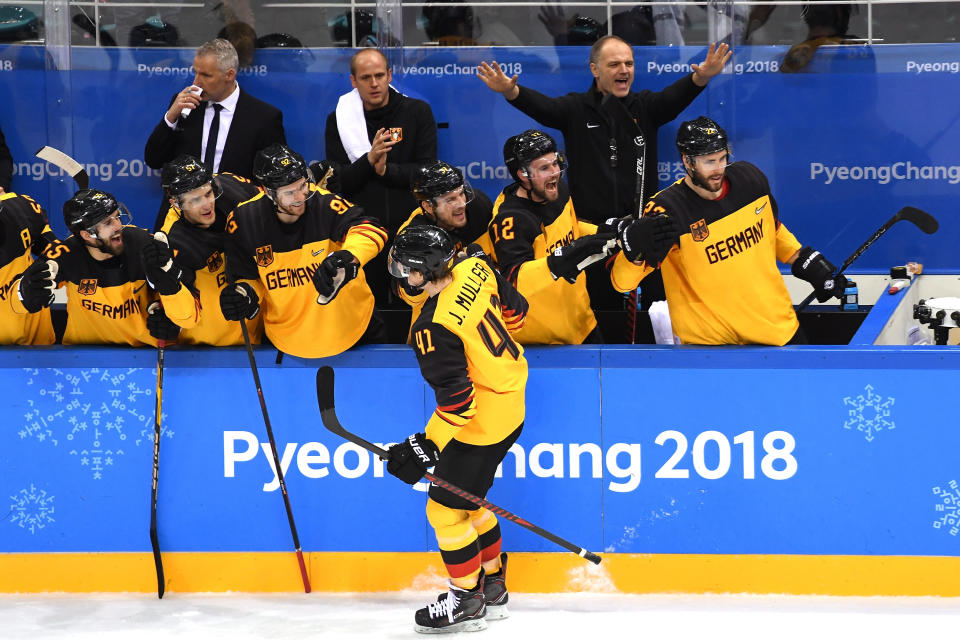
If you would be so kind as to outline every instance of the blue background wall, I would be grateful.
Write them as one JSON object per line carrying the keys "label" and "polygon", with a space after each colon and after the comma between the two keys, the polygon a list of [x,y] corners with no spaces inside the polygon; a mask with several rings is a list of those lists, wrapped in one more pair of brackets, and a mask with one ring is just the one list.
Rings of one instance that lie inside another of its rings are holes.
{"label": "blue background wall", "polygon": [[[740,47],[729,73],[718,77],[676,122],[660,130],[660,179],[664,186],[680,174],[672,143],[678,122],[705,113],[720,121],[730,132],[736,157],[758,164],[770,178],[784,220],[803,242],[816,246],[836,262],[843,259],[899,208],[909,204],[929,211],[941,220],[941,233],[931,238],[907,227],[886,235],[857,262],[857,270],[885,272],[892,265],[920,259],[929,270],[956,271],[960,263],[953,245],[959,231],[954,204],[960,188],[960,120],[958,44],[821,47],[804,73],[786,74],[778,71],[787,47]],[[0,122],[19,167],[13,190],[34,195],[51,210],[55,230],[65,236],[59,205],[74,192],[69,179],[47,180],[47,167],[32,156],[43,143],[61,148],[91,167],[92,183],[114,192],[129,206],[138,224],[151,226],[159,199],[159,177],[142,164],[143,144],[165,110],[171,95],[191,82],[192,49],[72,48],[72,72],[49,70],[41,47],[7,46],[0,48],[0,87],[10,99],[0,102]],[[394,83],[401,91],[429,100],[438,122],[450,125],[438,131],[440,156],[466,169],[472,182],[494,197],[506,183],[501,154],[503,139],[534,124],[471,75],[478,61],[496,59],[520,75],[520,82],[550,95],[588,89],[587,47],[529,47],[520,49],[456,48],[407,49],[395,70]],[[239,74],[244,88],[284,110],[288,141],[309,159],[323,159],[325,120],[340,94],[349,90],[348,50],[257,51],[256,63]],[[636,47],[636,89],[658,89],[680,78],[690,62],[702,62],[706,49],[695,47]],[[880,178],[862,179],[863,167],[880,167]],[[860,179],[842,178],[841,167]]]}
{"label": "blue background wall", "polygon": [[[879,555],[959,556],[960,462],[954,390],[958,366],[941,348],[670,348],[612,347],[531,348],[526,428],[488,498],[527,519],[591,550],[630,553]],[[147,551],[156,360],[155,351],[56,347],[0,350],[0,384],[8,396],[0,436],[0,552]],[[292,545],[283,506],[264,450],[267,439],[245,353],[234,348],[208,351],[169,349],[166,360],[159,500],[160,543],[165,551],[289,551]],[[290,461],[287,483],[304,551],[425,551],[437,548],[423,513],[425,494],[386,475],[381,462],[323,429],[315,401],[315,362],[288,357],[276,367],[271,349],[257,353],[263,387],[278,445]],[[434,405],[408,348],[364,348],[327,360],[337,371],[337,412],[344,426],[373,442],[390,443],[422,428]],[[505,549],[519,551],[556,551],[547,541],[509,524],[504,525]],[[576,445],[599,453],[595,466],[590,454],[570,455]],[[729,448],[729,467],[720,452]]]}

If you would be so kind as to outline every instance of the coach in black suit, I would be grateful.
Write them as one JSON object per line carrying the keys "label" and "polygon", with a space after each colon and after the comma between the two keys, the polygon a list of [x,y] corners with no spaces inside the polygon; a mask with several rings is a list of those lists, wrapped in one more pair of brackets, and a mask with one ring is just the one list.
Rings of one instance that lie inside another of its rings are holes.
{"label": "coach in black suit", "polygon": [[[180,154],[188,154],[201,159],[213,173],[228,172],[252,179],[253,159],[258,151],[276,142],[286,144],[281,111],[243,91],[236,81],[238,55],[233,45],[225,39],[215,39],[198,47],[193,64],[195,72],[194,84],[185,88],[174,96],[164,117],[151,133],[144,150],[147,166],[157,169]],[[164,215],[167,206],[162,206],[160,216]],[[191,109],[188,115],[183,115],[183,109]],[[162,218],[158,218],[157,227],[162,223]]]}

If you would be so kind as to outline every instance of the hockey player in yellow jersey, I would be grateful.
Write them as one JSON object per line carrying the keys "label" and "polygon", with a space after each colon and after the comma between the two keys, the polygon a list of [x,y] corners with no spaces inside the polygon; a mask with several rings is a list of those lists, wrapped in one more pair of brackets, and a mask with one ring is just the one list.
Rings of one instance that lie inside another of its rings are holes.
{"label": "hockey player in yellow jersey", "polygon": [[685,344],[758,344],[777,345],[806,343],[776,261],[791,265],[793,275],[812,284],[821,303],[842,295],[847,280],[841,275],[834,277],[835,267],[817,251],[802,246],[782,222],[765,175],[754,165],[742,161],[730,164],[727,134],[715,121],[703,116],[681,124],[676,142],[688,175],[652,197],[640,219],[621,225],[617,239],[623,250],[613,264],[612,281],[619,291],[632,291],[645,276],[659,267],[662,272],[674,332]]}
{"label": "hockey player in yellow jersey", "polygon": [[227,272],[229,284],[221,293],[220,302],[224,317],[230,320],[253,319],[259,312],[262,299],[265,334],[279,351],[307,359],[336,355],[357,344],[383,342],[386,338],[383,324],[374,311],[374,299],[364,276],[363,266],[384,249],[388,234],[377,220],[349,202],[315,185],[301,156],[284,145],[274,144],[258,152],[254,162],[254,175],[263,192],[240,204],[227,218]]}
{"label": "hockey player in yellow jersey", "polygon": [[[201,306],[199,323],[181,331],[177,343],[189,345],[239,345],[244,343],[240,325],[224,318],[219,302],[220,292],[226,284],[225,257],[226,217],[239,203],[254,197],[260,191],[247,179],[227,172],[213,176],[208,167],[192,156],[181,155],[164,165],[161,174],[161,182],[171,205],[161,229],[166,234],[180,267],[194,273],[194,288],[198,294]],[[246,321],[251,341],[255,344],[259,343],[263,334],[262,315]]]}
{"label": "hockey player in yellow jersey", "polygon": [[[423,288],[428,297],[413,328],[411,342],[424,378],[434,390],[437,406],[422,433],[415,433],[388,450],[387,471],[411,485],[419,481],[429,466],[438,477],[483,498],[493,483],[497,467],[520,434],[524,420],[527,365],[522,348],[511,335],[522,326],[527,308],[526,300],[483,258],[457,254],[452,236],[436,226],[410,226],[399,232],[387,258],[390,274],[411,286]],[[508,597],[505,581],[506,554],[500,552],[501,538],[496,515],[436,486],[430,486],[426,513],[435,531],[443,561],[450,577],[449,591],[415,614],[415,630],[426,633],[465,631],[485,628],[486,620],[505,617]]]}
{"label": "hockey player in yellow jersey", "polygon": [[57,240],[50,228],[44,209],[29,196],[0,191],[0,345],[51,345],[55,338],[49,307],[44,307],[35,313],[15,313],[10,299],[17,297],[16,283],[20,276],[34,261],[34,256],[40,256],[49,244]]}
{"label": "hockey player in yellow jersey", "polygon": [[190,326],[199,319],[198,304],[187,285],[191,278],[178,267],[162,233],[155,238],[144,229],[123,224],[130,214],[111,194],[95,189],[85,189],[77,192],[63,207],[65,223],[73,234],[65,240],[48,245],[41,258],[27,269],[17,283],[17,296],[12,302],[16,313],[32,313],[51,305],[55,288],[65,285],[67,292],[67,322],[62,344],[126,344],[134,346],[157,345],[147,328],[148,306],[159,298],[169,318],[179,326]]}
{"label": "hockey player in yellow jersey", "polygon": [[596,225],[578,220],[566,184],[562,179],[565,161],[552,138],[543,131],[529,130],[508,139],[504,147],[504,160],[514,182],[505,188],[494,204],[494,218],[488,231],[499,268],[528,301],[530,309],[525,326],[515,338],[523,344],[574,344],[602,342],[587,291],[586,276],[579,277],[585,267],[612,254],[616,248],[614,236],[606,233],[598,234]]}
{"label": "hockey player in yellow jersey", "polygon": [[[440,161],[418,169],[411,181],[411,190],[420,205],[400,227],[401,231],[409,226],[426,225],[438,226],[448,232],[459,251],[475,243],[488,255],[494,255],[487,231],[492,215],[492,203],[483,191],[475,190],[465,181],[461,171],[445,162]],[[397,280],[399,296],[413,308],[411,326],[418,316],[420,308],[428,296],[422,291]]]}

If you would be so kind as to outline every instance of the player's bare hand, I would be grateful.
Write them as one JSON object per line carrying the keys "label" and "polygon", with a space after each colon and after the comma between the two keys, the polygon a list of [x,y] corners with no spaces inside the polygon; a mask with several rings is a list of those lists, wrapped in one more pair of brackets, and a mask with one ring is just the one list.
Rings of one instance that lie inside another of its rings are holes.
{"label": "player's bare hand", "polygon": [[518,75],[514,75],[512,78],[507,76],[497,62],[493,60],[492,64],[482,61],[477,68],[477,76],[485,83],[488,88],[501,94],[509,100],[513,100],[518,95],[519,91],[517,87]]}
{"label": "player's bare hand", "polygon": [[721,72],[724,67],[729,61],[733,53],[728,44],[722,42],[718,47],[715,42],[709,46],[706,58],[699,65],[694,63],[690,66],[694,69],[693,78],[694,83],[700,86],[705,86],[713,77]]}
{"label": "player's bare hand", "polygon": [[195,109],[199,106],[201,101],[199,88],[191,85],[179,92],[166,113],[166,119],[170,122],[175,122],[184,108]]}

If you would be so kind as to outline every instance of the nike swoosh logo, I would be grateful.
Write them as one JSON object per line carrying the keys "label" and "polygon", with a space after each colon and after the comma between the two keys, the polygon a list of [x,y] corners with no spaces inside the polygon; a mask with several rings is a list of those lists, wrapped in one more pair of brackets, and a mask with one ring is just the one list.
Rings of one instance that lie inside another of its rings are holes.
{"label": "nike swoosh logo", "polygon": [[139,286],[140,287],[135,287],[133,290],[133,294],[137,294],[145,285],[146,287],[146,283],[144,283]]}
{"label": "nike swoosh logo", "polygon": [[587,123],[586,126],[589,129],[597,128],[601,125],[597,124]]}
{"label": "nike swoosh logo", "polygon": [[311,254],[315,257],[321,254],[324,250],[323,248],[320,249],[315,251],[311,250]]}
{"label": "nike swoosh logo", "polygon": [[756,208],[756,214],[758,215],[762,212],[766,205],[766,203],[765,203],[760,206]]}

